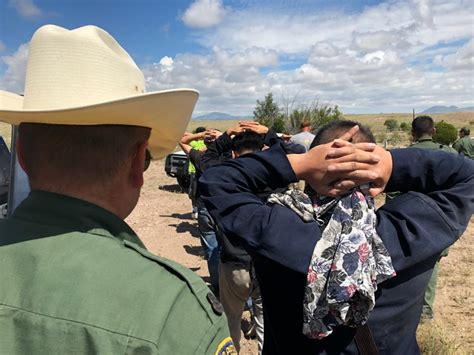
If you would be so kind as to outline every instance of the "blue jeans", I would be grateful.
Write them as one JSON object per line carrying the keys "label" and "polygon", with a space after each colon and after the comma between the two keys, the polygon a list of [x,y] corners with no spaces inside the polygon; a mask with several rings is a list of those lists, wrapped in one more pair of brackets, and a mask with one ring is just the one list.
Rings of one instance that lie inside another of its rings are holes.
{"label": "blue jeans", "polygon": [[219,247],[216,235],[216,224],[205,207],[198,207],[198,226],[200,233],[201,246],[203,247],[205,258],[207,262],[210,278],[211,285],[215,294],[219,297],[219,276],[218,272],[219,258]]}

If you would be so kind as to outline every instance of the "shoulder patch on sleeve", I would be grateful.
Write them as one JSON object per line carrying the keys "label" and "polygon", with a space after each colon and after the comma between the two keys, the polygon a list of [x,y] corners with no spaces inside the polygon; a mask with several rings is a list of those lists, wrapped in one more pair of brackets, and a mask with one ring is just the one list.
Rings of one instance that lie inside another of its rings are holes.
{"label": "shoulder patch on sleeve", "polygon": [[219,343],[218,347],[215,353],[215,355],[236,355],[238,354],[236,349],[231,338],[227,337]]}

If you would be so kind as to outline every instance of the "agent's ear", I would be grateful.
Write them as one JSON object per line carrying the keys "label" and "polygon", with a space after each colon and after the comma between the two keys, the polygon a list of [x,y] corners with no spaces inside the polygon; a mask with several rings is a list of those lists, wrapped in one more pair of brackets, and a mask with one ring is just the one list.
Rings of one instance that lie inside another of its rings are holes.
{"label": "agent's ear", "polygon": [[133,187],[138,188],[142,187],[144,182],[143,175],[145,165],[146,155],[146,150],[148,146],[148,140],[137,145],[137,150],[135,155],[133,156],[131,164],[130,175],[129,173],[131,184],[132,182]]}

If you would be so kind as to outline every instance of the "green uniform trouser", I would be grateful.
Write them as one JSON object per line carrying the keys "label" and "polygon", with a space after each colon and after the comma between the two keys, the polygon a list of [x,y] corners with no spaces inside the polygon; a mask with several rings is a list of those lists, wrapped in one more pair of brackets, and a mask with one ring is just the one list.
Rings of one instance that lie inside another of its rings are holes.
{"label": "green uniform trouser", "polygon": [[438,275],[440,260],[436,261],[430,280],[425,291],[423,305],[422,314],[430,318],[434,316],[433,307],[435,297]]}
{"label": "green uniform trouser", "polygon": [[429,317],[427,318],[432,318],[434,315],[434,308],[433,306],[435,297],[438,275],[440,262],[442,258],[448,255],[449,249],[450,248],[446,248],[441,254],[433,269],[431,277],[427,286],[425,290],[423,305],[422,312],[423,315]]}

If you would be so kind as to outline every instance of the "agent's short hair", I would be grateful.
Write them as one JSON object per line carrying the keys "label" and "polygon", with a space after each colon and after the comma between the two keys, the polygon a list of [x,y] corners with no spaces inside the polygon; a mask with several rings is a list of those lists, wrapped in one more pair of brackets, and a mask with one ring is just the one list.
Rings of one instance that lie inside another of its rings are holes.
{"label": "agent's short hair", "polygon": [[412,131],[414,136],[418,138],[423,136],[424,135],[431,135],[433,134],[434,124],[434,120],[429,116],[417,116],[412,122]]}
{"label": "agent's short hair", "polygon": [[232,140],[232,149],[238,156],[244,153],[255,152],[262,150],[264,143],[263,137],[255,132],[251,131],[246,131],[235,136]]}
{"label": "agent's short hair", "polygon": [[206,127],[201,126],[196,128],[194,133],[201,133],[205,131],[206,131]]}
{"label": "agent's short hair", "polygon": [[328,143],[338,138],[346,132],[353,127],[357,125],[359,126],[359,131],[355,135],[350,141],[353,143],[362,143],[360,142],[376,143],[375,137],[368,126],[363,125],[359,122],[348,120],[334,120],[320,128],[315,135],[315,137],[310,147],[311,148],[315,147],[315,146]]}
{"label": "agent's short hair", "polygon": [[466,127],[463,127],[460,129],[460,133],[462,133],[466,136],[469,136],[470,134],[470,129]]}
{"label": "agent's short hair", "polygon": [[19,138],[30,182],[49,176],[53,173],[60,174],[59,178],[65,182],[71,180],[71,183],[80,182],[105,183],[119,171],[127,159],[136,152],[138,145],[149,138],[151,129],[145,127],[118,125],[98,125],[92,126],[70,125],[58,125],[27,123],[22,123],[19,127]]}

